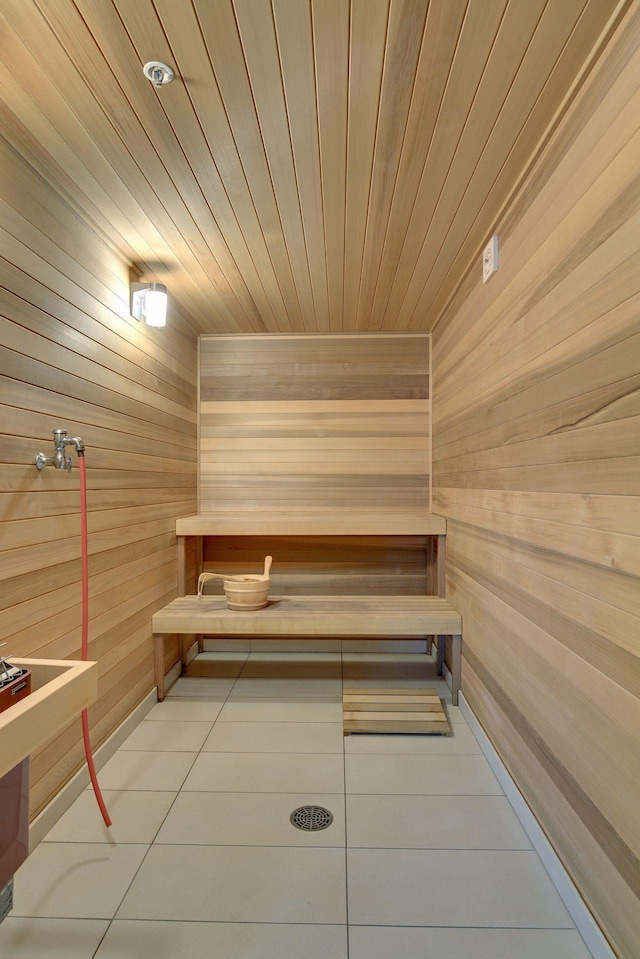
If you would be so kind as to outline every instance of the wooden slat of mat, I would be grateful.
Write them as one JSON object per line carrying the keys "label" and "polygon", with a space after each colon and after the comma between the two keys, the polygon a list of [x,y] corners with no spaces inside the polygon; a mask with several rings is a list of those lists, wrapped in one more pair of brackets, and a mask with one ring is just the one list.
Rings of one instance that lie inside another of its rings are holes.
{"label": "wooden slat of mat", "polygon": [[437,724],[447,724],[446,716],[437,714],[426,714],[422,712],[412,711],[401,711],[397,712],[387,711],[380,711],[372,708],[366,711],[352,711],[346,708],[343,713],[343,717],[352,721],[365,721],[380,720],[386,722],[390,722],[396,720],[403,722],[414,721],[419,721]]}
{"label": "wooden slat of mat", "polygon": [[343,687],[343,696],[362,695],[401,695],[406,698],[420,696],[425,696],[440,701],[437,690],[432,688],[420,687],[395,687],[379,686],[374,688],[368,687]]}
{"label": "wooden slat of mat", "polygon": [[415,703],[404,701],[389,703],[377,701],[374,697],[361,702],[353,702],[350,700],[343,700],[343,706],[353,711],[371,710],[395,712],[419,712],[423,714],[436,715],[441,713],[442,709],[440,704],[431,704]]}
{"label": "wooden slat of mat", "polygon": [[347,687],[343,691],[343,730],[345,734],[357,732],[372,733],[450,734],[450,727],[439,697],[436,690],[425,688],[401,688],[387,687],[369,688]]}

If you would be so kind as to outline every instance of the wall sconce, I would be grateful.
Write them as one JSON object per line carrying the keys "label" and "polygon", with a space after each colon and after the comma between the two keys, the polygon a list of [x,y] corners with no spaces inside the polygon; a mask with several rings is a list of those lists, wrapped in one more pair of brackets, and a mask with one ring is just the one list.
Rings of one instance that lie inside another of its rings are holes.
{"label": "wall sconce", "polygon": [[167,297],[166,286],[159,283],[132,283],[130,284],[131,310],[132,317],[138,320],[144,319],[147,325],[154,327],[164,327],[166,323]]}

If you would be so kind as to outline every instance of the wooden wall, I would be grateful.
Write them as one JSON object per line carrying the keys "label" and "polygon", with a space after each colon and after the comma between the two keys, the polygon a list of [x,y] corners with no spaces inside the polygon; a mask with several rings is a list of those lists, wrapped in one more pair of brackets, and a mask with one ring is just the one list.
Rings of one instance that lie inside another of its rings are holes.
{"label": "wooden wall", "polygon": [[496,229],[501,243],[499,271],[483,286],[480,262],[433,327],[434,510],[448,519],[448,594],[464,617],[463,691],[620,957],[637,958],[640,939],[640,326],[640,4],[636,3]]}
{"label": "wooden wall", "polygon": [[[165,330],[153,331],[128,318],[129,267],[125,251],[98,231],[95,222],[35,170],[28,153],[22,154],[16,143],[1,142],[0,319],[0,463],[0,603],[6,652],[22,657],[79,658],[81,634],[79,471],[36,470],[33,459],[38,451],[53,453],[52,429],[65,428],[85,441],[87,466],[90,593],[89,658],[99,661],[99,701],[88,710],[94,747],[100,744],[153,687],[151,614],[176,595],[175,519],[196,509],[196,338],[179,335],[180,318],[174,311]],[[31,758],[31,810],[35,815],[83,762],[80,720]]]}
{"label": "wooden wall", "polygon": [[342,510],[429,509],[429,336],[424,334],[357,336],[204,336],[200,342],[200,512],[224,508]]}
{"label": "wooden wall", "polygon": [[[200,342],[200,511],[227,510],[312,513],[422,511],[430,508],[429,336],[424,334],[386,335],[322,336],[204,336]],[[230,538],[205,541],[205,567],[230,572],[255,568],[267,552],[274,554],[273,587],[295,593],[424,592],[427,587],[427,537],[318,536],[308,537]]]}

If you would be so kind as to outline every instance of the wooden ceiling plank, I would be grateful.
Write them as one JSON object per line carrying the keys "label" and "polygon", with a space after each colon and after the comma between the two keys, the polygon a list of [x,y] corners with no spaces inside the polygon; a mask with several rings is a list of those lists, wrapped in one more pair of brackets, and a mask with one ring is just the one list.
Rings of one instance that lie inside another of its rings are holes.
{"label": "wooden ceiling plank", "polygon": [[316,82],[310,5],[300,3],[296,0],[273,0],[274,18],[293,156],[313,292],[317,331],[327,332],[329,328],[328,286],[323,207],[323,185],[321,181]]}
{"label": "wooden ceiling plank", "polygon": [[[238,299],[202,237],[167,171],[150,145],[146,132],[132,111],[131,106],[102,51],[104,45],[110,56],[112,52],[103,36],[99,45],[74,8],[72,18],[64,8],[52,26],[64,49],[70,49],[74,58],[72,71],[66,57],[53,75],[66,92],[65,97],[131,193],[137,197],[163,238],[173,253],[171,259],[184,263],[203,304],[215,303],[226,328],[238,329]],[[120,29],[115,47],[122,55],[115,68],[121,78],[132,72],[134,65],[129,43],[124,45]],[[154,93],[146,90],[147,82],[137,71],[133,85],[142,84],[148,96],[148,106],[152,113],[159,109]],[[89,12],[105,14],[107,7],[93,5]],[[41,60],[51,43],[50,37],[39,54]],[[58,8],[47,6],[47,14],[50,18]],[[207,307],[204,315],[211,317],[211,307]]]}
{"label": "wooden ceiling plank", "polygon": [[424,36],[416,73],[415,89],[407,124],[399,165],[397,183],[393,198],[371,313],[373,325],[377,328],[395,328],[394,314],[384,317],[398,268],[406,259],[407,232],[412,219],[416,198],[439,115],[467,6],[467,0],[431,0],[428,7]]}
{"label": "wooden ceiling plank", "polygon": [[408,115],[414,90],[415,76],[426,18],[427,6],[422,0],[392,0],[387,35],[369,205],[362,269],[362,277],[357,316],[357,329],[362,331],[371,329],[371,310],[393,195],[397,180],[397,170],[405,135]]}
{"label": "wooden ceiling plank", "polygon": [[[199,21],[205,45],[241,166],[243,176],[247,183],[264,238],[279,285],[284,306],[284,315],[279,319],[283,327],[300,331],[303,325],[301,308],[292,270],[289,253],[265,153],[233,8],[231,1],[212,3],[195,1],[194,9]],[[222,164],[221,171],[224,180],[235,175],[229,154],[229,163]],[[199,100],[208,93],[195,88],[192,94],[200,112]],[[208,125],[205,130],[208,136]]]}
{"label": "wooden ceiling plank", "polygon": [[[108,308],[126,315],[127,263],[170,285],[182,336],[195,332],[294,332],[424,329],[466,288],[472,264],[497,219],[512,201],[506,232],[527,207],[516,189],[589,75],[589,68],[634,0],[548,0],[536,31],[531,32],[543,0],[523,6],[520,0],[469,0],[462,33],[458,32],[466,0],[190,0],[184,5],[167,0],[4,0],[2,5],[3,61],[0,77],[8,156],[21,158],[51,186],[47,216],[63,216],[59,201],[106,246],[115,283]],[[174,63],[179,73],[173,85],[156,91],[141,74],[142,61],[157,57]],[[103,287],[106,275],[94,258],[84,277],[94,290]],[[68,246],[66,267],[78,280],[84,260]],[[36,214],[14,207],[37,228]],[[549,159],[533,175],[549,175]]]}
{"label": "wooden ceiling plank", "polygon": [[434,214],[457,150],[503,18],[508,0],[498,0],[489,4],[471,3],[468,7],[454,54],[432,141],[425,161],[420,184],[417,190],[412,218],[406,234],[403,260],[396,274],[389,302],[388,313],[397,318],[396,329],[402,329],[412,312],[406,304],[407,286],[415,276],[410,263],[417,260],[430,236],[434,225]]}
{"label": "wooden ceiling plank", "polygon": [[450,264],[439,289],[433,292],[429,307],[435,325],[467,276],[475,258],[479,256],[487,236],[493,231],[495,223],[513,201],[525,177],[529,175],[535,157],[539,156],[551,133],[561,121],[573,99],[589,77],[590,69],[616,26],[620,23],[632,0],[622,0],[615,4],[603,4],[596,0],[588,0],[586,7],[556,64],[548,77],[523,130],[518,136],[502,168],[493,172],[495,182],[474,222],[470,224],[468,234]]}
{"label": "wooden ceiling plank", "polygon": [[344,299],[345,223],[349,49],[349,6],[340,0],[316,0],[312,5],[318,110],[318,116],[328,294],[329,327],[332,332],[340,331],[343,326]]}
{"label": "wooden ceiling plank", "polygon": [[241,41],[262,138],[282,222],[303,317],[304,332],[314,332],[317,328],[313,292],[298,190],[292,188],[296,181],[296,177],[274,25],[270,3],[266,0],[233,0]]}
{"label": "wooden ceiling plank", "polygon": [[[221,289],[240,328],[263,329],[263,322],[250,290],[251,276],[245,282],[188,160],[184,155],[175,131],[167,119],[167,102],[178,100],[186,110],[188,102],[181,82],[158,92],[142,74],[142,63],[147,58],[138,54],[126,27],[126,19],[134,20],[141,3],[150,5],[144,33],[160,46],[153,58],[170,59],[170,51],[150,0],[134,0],[121,7],[122,21],[115,5],[73,0],[81,17],[62,17],[53,21],[52,26],[66,45],[81,53],[80,42],[87,48],[87,32],[99,47],[93,57],[76,56],[75,66],[90,81],[93,93],[101,108],[125,143],[140,171],[135,182],[135,190],[146,192],[151,181],[165,208],[166,231],[168,236],[180,234],[194,254],[198,265],[205,276],[209,275]],[[73,29],[84,33],[80,41],[74,40]]]}
{"label": "wooden ceiling plank", "polygon": [[[495,122],[487,137],[485,146],[480,155],[475,151],[473,156],[465,156],[462,146],[457,156],[467,164],[470,175],[464,190],[457,188],[452,197],[447,197],[448,182],[437,215],[442,227],[432,241],[433,249],[422,249],[421,260],[428,259],[434,265],[422,288],[421,299],[430,301],[443,282],[446,270],[468,238],[469,224],[476,222],[487,196],[496,183],[490,178],[503,169],[515,142],[522,132],[529,152],[534,150],[541,133],[529,120],[549,76],[553,74],[564,47],[581,15],[585,0],[569,0],[560,12],[556,6],[547,5],[526,49],[498,114],[492,118]],[[507,61],[506,52],[514,42],[505,36],[500,58],[492,66],[483,81],[485,99],[489,102]],[[520,29],[522,9],[518,6],[515,11],[515,23],[510,23],[516,33]],[[502,190],[511,189],[512,181],[502,177]],[[491,227],[485,222],[485,231]],[[470,138],[475,139],[475,129]]]}
{"label": "wooden ceiling plank", "polygon": [[[283,306],[273,269],[229,127],[199,26],[191,5],[177,5],[171,0],[156,0],[154,6],[160,20],[156,30],[149,30],[148,0],[128,0],[124,3],[114,0],[141,60],[145,61],[159,47],[157,56],[162,60],[167,45],[163,33],[171,39],[167,57],[174,65],[178,78],[177,84],[168,91],[160,93],[161,103],[172,130],[183,151],[224,243],[246,285],[266,328],[280,329],[278,318],[283,315]],[[220,166],[227,172],[223,182]]]}
{"label": "wooden ceiling plank", "polygon": [[362,262],[365,240],[379,107],[390,0],[352,0],[349,63],[347,154],[345,233],[344,304],[343,331],[355,332],[362,274]]}
{"label": "wooden ceiling plank", "polygon": [[[11,43],[7,45],[7,57],[14,54],[12,73],[27,90],[33,89],[32,98],[11,101],[25,111],[25,119],[32,134],[31,147],[41,137],[42,174],[54,184],[62,182],[65,194],[82,215],[95,209],[93,202],[99,204],[98,222],[105,222],[104,237],[120,232],[138,255],[139,261],[153,264],[157,269],[174,260],[165,237],[174,233],[176,229],[160,231],[164,209],[156,202],[150,206],[145,197],[134,194],[117,171],[129,158],[105,117],[98,109],[89,89],[70,64],[69,58],[38,13],[26,5],[9,1],[3,8],[3,16],[11,15],[10,30],[14,31]],[[197,293],[198,271],[194,264],[194,280],[186,280]],[[77,183],[84,184],[85,193],[78,195]],[[49,152],[56,158],[55,165],[48,161]],[[55,127],[66,134],[58,136],[54,131]],[[34,20],[39,26],[37,31],[33,29]],[[78,163],[77,149],[82,163]]]}
{"label": "wooden ceiling plank", "polygon": [[[459,136],[452,153],[439,159],[436,167],[443,172],[440,181],[429,168],[429,156],[423,182],[431,181],[433,191],[429,198],[430,207],[424,211],[416,202],[410,221],[406,226],[406,251],[391,294],[395,299],[395,306],[390,312],[393,319],[401,302],[399,290],[410,297],[413,284],[426,284],[432,266],[439,257],[444,237],[454,244],[460,237],[451,226],[462,199],[467,195],[469,181],[492,133],[495,123],[547,1],[535,0],[524,8],[511,0],[503,11],[494,37],[485,37],[491,44],[484,67],[480,73],[480,63],[469,80],[469,99],[467,116],[462,118],[463,108],[459,103],[461,125],[457,132]],[[470,35],[468,31],[461,37],[461,48],[453,58],[451,83],[455,82],[455,73],[470,52],[463,44],[472,42],[477,34],[470,20],[465,26],[472,27]],[[476,188],[481,200],[483,194],[492,184],[480,180]],[[512,142],[513,128],[507,127],[504,132],[508,150]],[[445,122],[452,107],[444,105],[442,116]],[[426,236],[423,217],[425,213],[429,217]],[[422,196],[419,187],[416,196]],[[415,258],[414,268],[410,265]]]}

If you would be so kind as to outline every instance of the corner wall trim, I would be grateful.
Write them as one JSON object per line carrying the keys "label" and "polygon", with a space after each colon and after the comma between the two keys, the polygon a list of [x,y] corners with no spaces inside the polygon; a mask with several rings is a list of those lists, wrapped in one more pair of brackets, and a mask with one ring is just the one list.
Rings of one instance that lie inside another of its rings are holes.
{"label": "corner wall trim", "polygon": [[594,959],[617,959],[569,875],[510,775],[463,694],[459,692],[459,708],[479,744],[508,800],[525,831],[561,898],[577,929]]}

